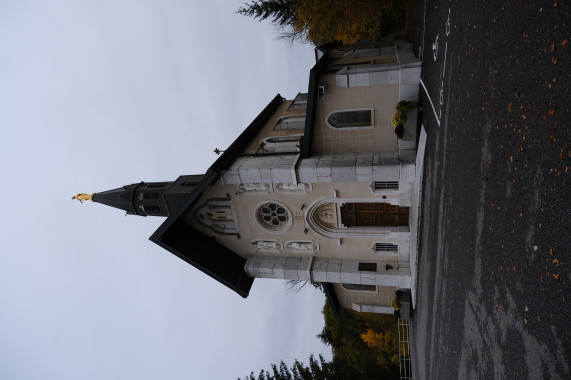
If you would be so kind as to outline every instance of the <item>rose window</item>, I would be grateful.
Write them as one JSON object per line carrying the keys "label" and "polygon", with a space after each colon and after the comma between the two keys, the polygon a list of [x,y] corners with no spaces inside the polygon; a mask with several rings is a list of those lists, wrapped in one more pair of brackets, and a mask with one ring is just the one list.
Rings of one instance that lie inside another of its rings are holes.
{"label": "rose window", "polygon": [[274,202],[271,202],[260,205],[258,209],[257,214],[257,218],[262,227],[271,231],[280,231],[286,228],[290,224],[288,223],[290,220],[288,210],[282,205]]}

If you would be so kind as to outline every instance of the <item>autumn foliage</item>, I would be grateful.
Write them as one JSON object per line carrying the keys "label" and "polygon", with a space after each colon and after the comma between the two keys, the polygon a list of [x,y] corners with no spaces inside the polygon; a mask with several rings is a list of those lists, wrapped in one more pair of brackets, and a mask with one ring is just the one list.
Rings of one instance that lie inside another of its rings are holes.
{"label": "autumn foliage", "polygon": [[292,40],[304,40],[318,44],[336,41],[348,44],[358,40],[373,39],[394,35],[403,28],[405,20],[405,0],[399,0],[256,0],[239,9],[238,13],[261,20],[269,19],[277,26],[281,33],[280,38]]}

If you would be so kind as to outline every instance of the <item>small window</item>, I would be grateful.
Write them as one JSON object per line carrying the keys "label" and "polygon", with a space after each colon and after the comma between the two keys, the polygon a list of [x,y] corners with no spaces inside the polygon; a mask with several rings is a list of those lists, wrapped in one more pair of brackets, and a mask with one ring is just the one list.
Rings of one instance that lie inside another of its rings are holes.
{"label": "small window", "polygon": [[370,108],[365,110],[358,110],[336,111],[331,113],[327,118],[327,123],[333,128],[341,129],[346,128],[355,128],[372,127],[372,113]]}
{"label": "small window", "polygon": [[238,228],[233,209],[232,202],[226,199],[218,199],[214,198],[209,200],[196,210],[196,216],[198,220],[201,223],[206,226],[217,232],[225,234],[238,234]]}
{"label": "small window", "polygon": [[375,263],[364,263],[360,262],[358,265],[358,270],[361,271],[376,272],[377,270],[377,264]]}
{"label": "small window", "polygon": [[396,244],[388,243],[375,243],[374,246],[374,251],[377,252],[381,253],[390,252],[398,252],[398,247]]}
{"label": "small window", "polygon": [[291,116],[286,116],[279,118],[273,130],[282,130],[305,129],[305,115],[289,115]]}
{"label": "small window", "polygon": [[230,207],[218,206],[214,206],[213,208],[209,209],[208,214],[209,219],[214,220],[229,220],[233,221],[234,219],[233,215],[231,211]]}
{"label": "small window", "polygon": [[160,207],[156,205],[147,205],[145,206],[141,205],[137,208],[139,208],[139,210],[147,213],[160,213],[161,211]]}
{"label": "small window", "polygon": [[256,154],[271,154],[292,153],[296,153],[300,151],[300,143],[301,135],[294,135],[290,136],[271,137],[264,140],[256,152]]}
{"label": "small window", "polygon": [[345,289],[351,291],[356,291],[375,292],[376,290],[376,285],[353,284],[346,283],[342,283],[341,286]]}
{"label": "small window", "polygon": [[160,198],[160,194],[158,193],[139,193],[136,197],[140,200],[146,200],[155,199],[155,200]]}
{"label": "small window", "polygon": [[374,182],[374,189],[377,190],[398,190],[399,186],[399,185],[398,181],[381,181],[377,182]]}

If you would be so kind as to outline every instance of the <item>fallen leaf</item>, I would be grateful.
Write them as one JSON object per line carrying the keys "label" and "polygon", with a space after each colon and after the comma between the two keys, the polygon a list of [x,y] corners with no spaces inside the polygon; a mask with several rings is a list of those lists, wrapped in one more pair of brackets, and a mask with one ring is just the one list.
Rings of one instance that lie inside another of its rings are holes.
{"label": "fallen leaf", "polygon": [[528,306],[526,305],[524,309],[525,312],[528,312]]}
{"label": "fallen leaf", "polygon": [[543,276],[540,276],[541,283],[542,282],[544,282],[544,280]]}
{"label": "fallen leaf", "polygon": [[558,63],[558,59],[554,57],[552,59],[553,64],[557,64]]}
{"label": "fallen leaf", "polygon": [[508,105],[508,111],[511,112],[512,104],[512,103],[511,101]]}
{"label": "fallen leaf", "polygon": [[538,322],[541,321],[541,320],[540,316],[537,316],[537,320]]}
{"label": "fallen leaf", "polygon": [[559,280],[560,274],[553,274],[553,277],[557,280]]}
{"label": "fallen leaf", "polygon": [[552,42],[551,47],[550,45],[551,52],[555,51],[555,46],[556,48],[555,42]]}
{"label": "fallen leaf", "polygon": [[548,114],[553,116],[555,114],[555,110],[554,109],[550,109],[548,112]]}
{"label": "fallen leaf", "polygon": [[536,245],[535,244],[533,248],[535,252],[536,251],[538,250],[538,246]]}
{"label": "fallen leaf", "polygon": [[566,39],[562,41],[562,46],[565,47],[567,45],[568,41],[567,39]]}

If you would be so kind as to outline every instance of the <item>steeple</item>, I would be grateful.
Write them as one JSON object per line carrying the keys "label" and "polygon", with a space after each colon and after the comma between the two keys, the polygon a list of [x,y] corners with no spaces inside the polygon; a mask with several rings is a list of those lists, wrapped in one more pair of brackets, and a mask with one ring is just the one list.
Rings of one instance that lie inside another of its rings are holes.
{"label": "steeple", "polygon": [[144,182],[123,186],[123,187],[97,193],[89,194],[80,193],[71,198],[82,202],[88,200],[123,210],[128,214],[132,215],[151,216],[160,216],[167,217],[178,208],[183,200],[194,188],[199,183],[203,176],[201,175],[189,175],[179,177],[175,182]]}

